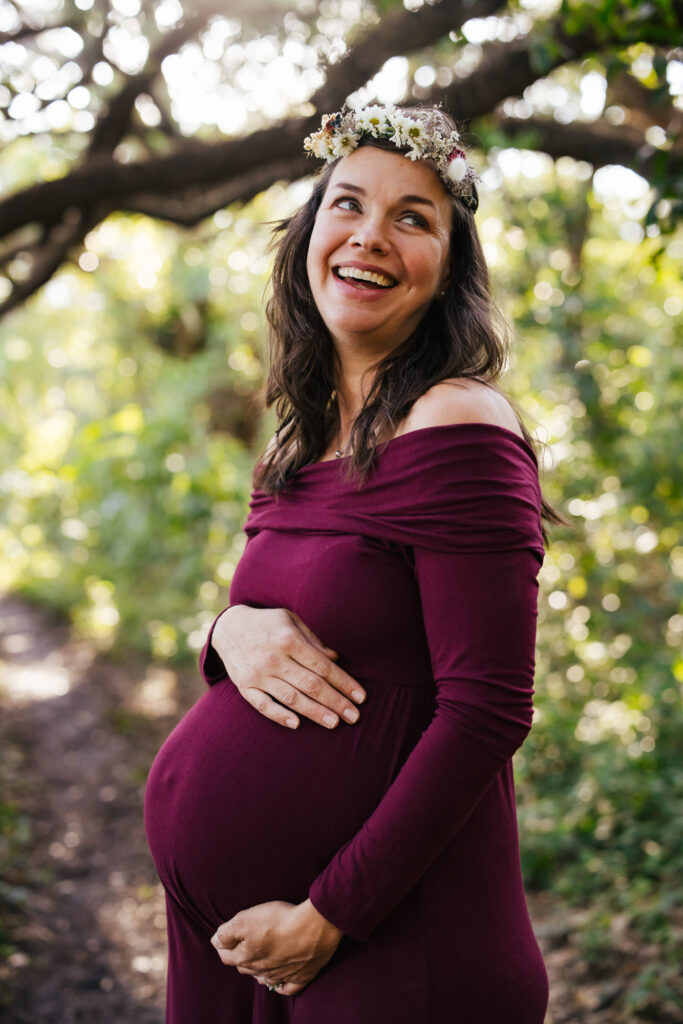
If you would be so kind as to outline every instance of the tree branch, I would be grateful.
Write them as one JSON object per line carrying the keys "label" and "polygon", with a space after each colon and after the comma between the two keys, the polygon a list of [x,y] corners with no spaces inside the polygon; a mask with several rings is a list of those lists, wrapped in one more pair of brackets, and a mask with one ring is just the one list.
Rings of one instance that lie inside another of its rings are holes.
{"label": "tree branch", "polygon": [[26,252],[32,256],[31,271],[24,280],[12,281],[12,288],[7,298],[0,303],[0,317],[20,306],[23,302],[48,281],[64,262],[73,247],[82,243],[87,233],[111,211],[111,208],[91,211],[70,210],[64,220],[50,232],[49,239],[34,256],[35,246],[23,247],[16,255]]}
{"label": "tree branch", "polygon": [[16,42],[31,36],[35,36],[48,31],[61,28],[70,28],[75,31],[79,31],[80,25],[80,19],[68,18],[64,20],[50,24],[34,25],[26,23],[19,25],[16,29],[0,32],[0,45],[10,42]]}
{"label": "tree branch", "polygon": [[128,79],[121,91],[109,102],[106,113],[99,119],[93,130],[88,150],[88,157],[98,154],[113,151],[128,129],[132,110],[137,96],[149,90],[152,82],[158,76],[162,62],[166,56],[177,51],[205,25],[211,15],[221,12],[224,6],[223,0],[206,0],[177,27],[162,36],[155,48],[151,50],[143,70],[138,74]]}
{"label": "tree branch", "polygon": [[[242,176],[269,163],[288,163],[301,153],[302,137],[318,129],[320,113],[308,118],[293,118],[244,138],[214,144],[189,141],[175,152],[149,161],[124,164],[104,157],[105,138],[109,145],[120,133],[136,96],[148,86],[148,69],[125,87],[95,132],[90,155],[84,164],[61,179],[34,185],[0,203],[0,237],[33,219],[49,224],[54,222],[68,206],[115,200],[141,192],[174,193],[189,186]],[[435,5],[426,4],[413,14],[402,11],[393,17],[392,44],[400,52],[412,52],[417,39],[420,46],[435,41],[477,10],[483,13],[499,5],[499,0],[475,0],[474,6],[467,6],[466,0],[443,0]],[[336,109],[364,76],[377,72],[390,52],[382,42],[383,22],[374,29],[331,70],[332,83],[313,97],[317,102],[322,95],[329,108]],[[210,0],[219,6],[223,0]],[[208,3],[201,16],[211,8]],[[185,24],[179,31],[188,32]]]}
{"label": "tree branch", "polygon": [[618,163],[630,167],[645,176],[650,169],[656,154],[663,152],[645,142],[641,133],[629,125],[615,126],[603,122],[573,122],[569,124],[561,124],[551,119],[537,118],[516,118],[500,114],[492,121],[510,140],[526,142],[529,148],[537,149],[554,158],[565,156],[589,162],[595,167]]}
{"label": "tree branch", "polygon": [[669,93],[665,88],[654,90],[646,87],[631,73],[623,70],[608,84],[607,95],[609,104],[618,104],[628,108],[631,124],[637,124],[644,132],[649,126],[658,125],[666,129],[674,136],[683,129],[683,111],[674,106]]}
{"label": "tree branch", "polygon": [[[521,96],[528,86],[561,65],[596,51],[596,35],[590,30],[575,34],[568,34],[559,22],[548,21],[524,36],[505,43],[491,43],[484,47],[481,61],[476,69],[465,78],[456,81],[445,89],[432,91],[425,101],[429,103],[441,102],[458,119],[475,118],[491,111],[506,97]],[[658,37],[660,28],[650,25],[649,30],[639,25],[632,25],[633,39],[623,31],[615,42],[621,47],[636,42],[647,42]],[[543,72],[538,66],[538,35],[545,36]]]}
{"label": "tree branch", "polygon": [[188,190],[179,194],[162,197],[157,194],[140,193],[124,200],[116,207],[124,212],[135,212],[144,214],[153,218],[166,220],[183,227],[192,227],[224,207],[237,202],[246,202],[277,181],[295,181],[316,170],[312,162],[303,154],[288,161],[268,165],[244,175],[233,178],[227,183],[208,191],[204,188]]}
{"label": "tree branch", "polygon": [[431,5],[426,3],[415,12],[404,9],[393,11],[382,19],[378,25],[372,29],[338,62],[328,66],[325,82],[309,100],[320,113],[331,112],[339,105],[339,96],[346,97],[367,83],[389,58],[397,54],[417,51],[433,43],[459,27],[470,18],[488,16],[503,6],[506,0],[442,0]]}

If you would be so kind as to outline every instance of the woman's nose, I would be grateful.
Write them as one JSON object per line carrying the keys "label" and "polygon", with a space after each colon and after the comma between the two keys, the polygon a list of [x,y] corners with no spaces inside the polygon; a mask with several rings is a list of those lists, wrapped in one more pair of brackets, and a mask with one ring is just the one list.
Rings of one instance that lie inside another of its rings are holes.
{"label": "woman's nose", "polygon": [[378,251],[378,250],[385,251],[389,245],[384,226],[379,218],[371,217],[363,218],[363,222],[358,224],[350,240],[350,245],[355,245],[361,248]]}

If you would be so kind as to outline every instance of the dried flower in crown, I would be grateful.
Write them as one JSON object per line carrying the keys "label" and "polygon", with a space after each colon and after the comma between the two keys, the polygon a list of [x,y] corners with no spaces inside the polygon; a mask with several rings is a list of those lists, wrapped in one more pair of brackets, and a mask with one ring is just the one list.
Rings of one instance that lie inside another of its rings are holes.
{"label": "dried flower in crown", "polygon": [[305,138],[304,147],[308,154],[331,162],[354,151],[364,137],[388,140],[400,149],[407,150],[405,155],[412,160],[423,159],[431,160],[448,191],[460,199],[474,212],[478,202],[472,186],[480,179],[473,167],[468,163],[466,153],[458,144],[460,140],[459,133],[448,128],[439,108],[415,108],[405,111],[389,105],[373,105],[357,110],[344,106],[340,112],[323,115],[320,130]]}

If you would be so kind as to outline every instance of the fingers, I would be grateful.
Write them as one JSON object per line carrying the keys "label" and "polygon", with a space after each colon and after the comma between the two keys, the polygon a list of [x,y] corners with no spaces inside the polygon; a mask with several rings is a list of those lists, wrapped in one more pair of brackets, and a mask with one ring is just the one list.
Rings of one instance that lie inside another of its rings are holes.
{"label": "fingers", "polygon": [[346,704],[351,702],[362,703],[366,697],[366,693],[362,686],[352,677],[331,660],[316,656],[314,651],[309,647],[302,650],[297,649],[293,655],[299,663],[326,681],[336,694],[342,694],[346,699]]}
{"label": "fingers", "polygon": [[221,949],[232,950],[244,940],[234,932],[225,927],[225,925],[221,925],[217,930],[210,940],[216,949]]}
{"label": "fingers", "polygon": [[237,617],[227,622],[222,632],[214,631],[214,644],[225,664],[231,680],[246,700],[261,714],[281,726],[297,729],[303,716],[326,728],[335,729],[341,721],[352,724],[360,718],[355,702],[362,703],[366,696],[363,687],[334,661],[339,653],[324,644],[297,614],[286,609],[252,609],[245,606],[236,606],[230,612]]}
{"label": "fingers", "polygon": [[290,659],[278,674],[306,697],[327,709],[334,714],[350,722],[357,720],[358,715],[349,716],[344,713],[357,711],[354,701],[361,704],[365,699],[366,695],[362,687],[349,675],[331,660],[303,640],[292,644],[288,652]]}
{"label": "fingers", "polygon": [[[280,663],[277,669],[272,669],[273,674],[255,686],[243,688],[241,693],[259,713],[281,725],[296,728],[300,722],[297,713],[326,728],[334,729],[342,718],[351,725],[359,720],[359,712],[355,705],[341,694],[315,671],[311,671],[291,658]],[[320,672],[327,670],[320,659],[315,665]],[[306,657],[305,653],[299,649],[299,657]]]}
{"label": "fingers", "polygon": [[[292,965],[287,968],[269,972],[262,969],[252,975],[259,984],[271,987],[275,994],[283,996],[290,996],[298,994],[316,977],[329,958],[316,959]],[[241,973],[253,973],[245,969]]]}
{"label": "fingers", "polygon": [[295,707],[299,713],[325,728],[334,729],[339,723],[339,717],[305,696],[282,680],[272,679],[260,684],[268,689],[278,700],[273,700],[265,689],[249,687],[241,691],[243,696],[260,714],[281,725],[294,729],[300,724],[300,718],[289,709]]}
{"label": "fingers", "polygon": [[276,967],[256,958],[250,957],[243,951],[236,948],[228,950],[216,945],[212,938],[212,943],[216,947],[218,955],[223,964],[235,968],[240,974],[253,977],[260,985],[270,986],[274,994],[285,996],[296,995],[306,987],[316,976],[329,959],[328,956],[307,960],[293,961]]}
{"label": "fingers", "polygon": [[[365,691],[355,679],[334,663],[317,658],[307,645],[295,644],[294,649],[289,652],[301,664],[328,681],[332,687],[347,697],[361,704],[366,696]],[[305,624],[295,612],[289,611],[288,613],[298,625],[300,630],[313,646],[316,646],[329,657],[338,657],[338,652],[322,643],[309,627]]]}
{"label": "fingers", "polygon": [[[285,678],[271,678],[261,684],[265,690],[251,689],[251,698],[245,690],[245,696],[264,714],[284,723],[293,711],[326,728],[332,729],[339,725],[340,715],[332,707],[338,708],[346,721],[350,724],[358,720],[359,713],[351,703],[343,699],[330,688],[323,689],[323,681],[309,673],[304,675],[297,665],[291,663],[283,666],[280,670]],[[275,704],[268,695],[274,697],[280,704]]]}
{"label": "fingers", "polygon": [[316,635],[303,621],[298,614],[292,611],[287,612],[293,618],[297,625],[304,635],[313,645],[318,647],[330,657],[338,658],[338,652],[322,643]]}
{"label": "fingers", "polygon": [[306,672],[293,662],[283,667],[283,677],[276,689],[276,697],[297,712],[324,727],[333,729],[338,725],[341,716],[351,724],[358,719],[359,714],[352,704],[343,698],[316,675]]}
{"label": "fingers", "polygon": [[[327,681],[334,689],[348,698],[361,703],[366,697],[365,691],[359,683],[331,660],[329,656],[338,657],[338,653],[331,648],[325,646],[294,612],[287,612],[294,620],[303,634],[303,642],[293,633],[290,640],[286,648],[288,655],[316,675]],[[316,653],[315,647],[324,653],[323,657]]]}
{"label": "fingers", "polygon": [[260,714],[278,724],[293,729],[297,728],[300,722],[299,718],[286,707],[270,698],[266,691],[252,687],[241,690],[242,695]]}

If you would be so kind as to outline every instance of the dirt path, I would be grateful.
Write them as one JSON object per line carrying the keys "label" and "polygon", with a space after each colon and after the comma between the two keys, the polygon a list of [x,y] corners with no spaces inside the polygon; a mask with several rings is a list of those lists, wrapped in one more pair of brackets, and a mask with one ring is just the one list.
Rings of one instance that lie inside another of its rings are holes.
{"label": "dirt path", "polygon": [[[21,873],[28,890],[11,938],[18,951],[3,965],[4,1017],[8,1024],[68,1024],[72,1022],[144,1024],[161,1024],[163,1017],[165,957],[165,923],[162,892],[145,843],[142,815],[143,783],[154,753],[182,710],[164,695],[163,679],[156,689],[172,712],[159,717],[129,708],[131,695],[150,685],[144,664],[122,668],[97,658],[91,646],[70,640],[69,629],[24,603],[7,597],[0,604],[0,691],[4,759],[11,769],[3,787],[19,798],[30,821],[31,837],[21,855]],[[195,678],[196,695],[184,694],[189,706],[202,689]]]}
{"label": "dirt path", "polygon": [[[10,899],[11,954],[0,967],[0,1018],[7,1024],[116,1024],[163,1024],[166,946],[163,895],[146,845],[142,815],[144,782],[155,753],[175,723],[204,690],[197,670],[184,676],[129,661],[124,668],[98,656],[89,644],[72,639],[68,627],[22,601],[8,597],[0,600],[0,691],[3,804],[18,804],[27,823],[14,822],[12,856],[0,846],[0,868],[6,875],[2,894]],[[601,980],[589,977],[571,940],[572,917],[559,916],[555,905],[535,896],[530,905],[552,981],[551,1008],[545,1024],[625,1024],[629,1018],[611,1008],[623,985],[616,975]]]}

